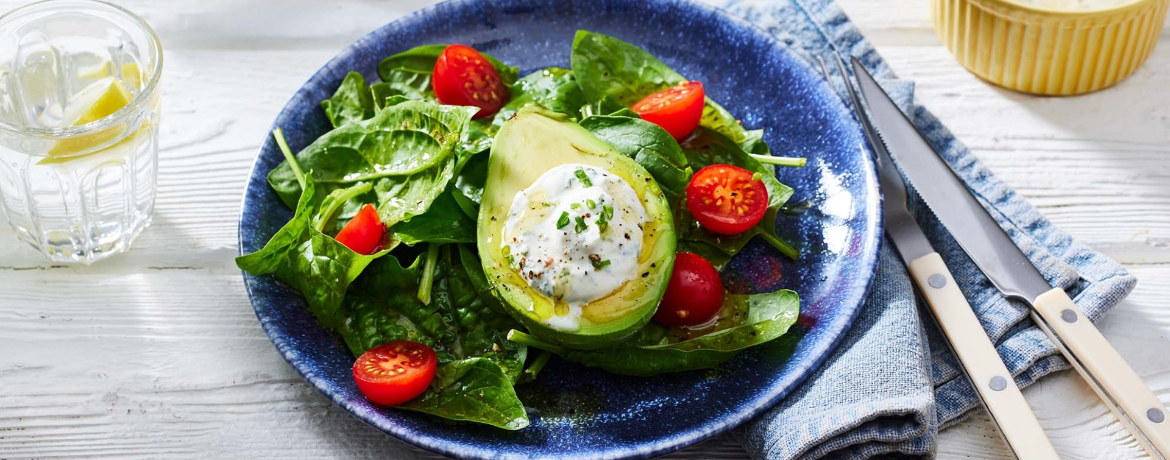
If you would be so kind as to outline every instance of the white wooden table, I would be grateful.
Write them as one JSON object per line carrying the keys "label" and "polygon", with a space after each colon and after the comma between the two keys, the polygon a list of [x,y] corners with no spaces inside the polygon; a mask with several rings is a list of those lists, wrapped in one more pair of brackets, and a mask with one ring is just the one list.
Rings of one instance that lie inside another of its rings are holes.
{"label": "white wooden table", "polygon": [[[154,225],[139,238],[131,252],[89,267],[51,265],[20,243],[6,226],[0,230],[0,459],[35,457],[362,458],[434,458],[354,419],[303,382],[278,354],[256,322],[235,263],[238,207],[247,174],[270,123],[291,94],[321,65],[356,37],[432,1],[125,0],[118,2],[144,16],[159,32],[166,50],[158,198]],[[1103,332],[1166,403],[1170,401],[1170,120],[1170,34],[1136,75],[1112,89],[1076,98],[1037,98],[992,87],[961,69],[931,31],[926,0],[843,0],[844,7],[901,77],[917,81],[919,98],[1001,176],[1071,235],[1122,262],[1141,280],[1136,291],[1102,321]],[[1069,459],[1129,459],[1145,454],[1077,375],[1066,372],[1048,378],[1024,392],[1063,458]],[[940,434],[939,458],[1008,458],[986,416],[977,416]],[[746,454],[726,435],[675,454],[671,458],[743,458]],[[0,0],[0,13],[22,5],[24,0]]]}

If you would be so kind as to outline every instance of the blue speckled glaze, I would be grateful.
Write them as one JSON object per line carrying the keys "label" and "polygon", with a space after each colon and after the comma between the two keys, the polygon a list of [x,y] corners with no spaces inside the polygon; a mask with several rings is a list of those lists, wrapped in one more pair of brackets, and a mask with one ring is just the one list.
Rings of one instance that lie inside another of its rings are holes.
{"label": "blue speckled glaze", "polygon": [[[806,61],[758,29],[712,8],[674,1],[495,1],[469,0],[439,4],[378,29],[341,52],[306,83],[280,113],[273,127],[282,127],[293,150],[299,150],[330,128],[318,102],[330,96],[348,71],[357,70],[376,81],[376,66],[383,57],[423,44],[458,42],[473,46],[527,72],[551,65],[567,67],[574,30],[582,28],[613,35],[645,48],[689,78],[703,81],[707,92],[751,128],[767,127],[766,141],[777,154],[809,157],[807,168],[778,168],[779,179],[797,189],[793,201],[808,200],[813,205],[808,212],[779,219],[783,232],[801,243],[805,254],[798,263],[787,260],[757,239],[735,258],[724,274],[729,290],[755,293],[789,287],[802,296],[802,316],[794,332],[774,343],[752,349],[716,369],[648,378],[616,376],[554,359],[535,382],[518,387],[519,396],[529,409],[532,425],[516,433],[478,425],[455,425],[416,414],[372,406],[358,392],[350,374],[353,358],[338,339],[314,320],[299,294],[271,278],[244,276],[259,321],[279,351],[308,382],[359,418],[412,444],[448,455],[475,458],[642,458],[663,454],[696,443],[742,423],[785,396],[827,357],[857,314],[875,270],[881,230],[880,199],[871,156],[850,113],[818,72]],[[266,183],[266,174],[283,160],[271,137],[261,149],[246,190],[239,229],[241,254],[258,250],[292,215]]]}

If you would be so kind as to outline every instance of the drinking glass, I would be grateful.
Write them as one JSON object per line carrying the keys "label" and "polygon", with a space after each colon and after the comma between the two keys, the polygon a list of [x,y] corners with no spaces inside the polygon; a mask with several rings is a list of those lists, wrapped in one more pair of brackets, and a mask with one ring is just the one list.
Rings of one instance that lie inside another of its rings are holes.
{"label": "drinking glass", "polygon": [[19,8],[0,17],[0,210],[18,236],[53,261],[89,263],[128,249],[133,241],[151,221],[157,182],[157,132],[160,100],[157,88],[162,68],[162,50],[156,34],[142,19],[119,7],[94,0],[50,0]]}

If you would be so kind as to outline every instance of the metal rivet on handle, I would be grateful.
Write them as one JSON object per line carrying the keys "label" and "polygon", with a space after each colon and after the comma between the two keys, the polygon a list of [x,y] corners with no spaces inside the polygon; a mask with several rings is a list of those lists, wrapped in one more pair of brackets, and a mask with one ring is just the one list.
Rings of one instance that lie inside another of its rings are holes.
{"label": "metal rivet on handle", "polygon": [[1162,410],[1157,408],[1152,408],[1147,411],[1147,415],[1148,419],[1155,423],[1160,423],[1165,420],[1165,416]]}
{"label": "metal rivet on handle", "polygon": [[1066,309],[1061,312],[1061,317],[1065,322],[1070,323],[1074,323],[1077,321],[1078,317],[1076,313],[1070,309]]}
{"label": "metal rivet on handle", "polygon": [[936,289],[942,289],[946,284],[946,277],[941,274],[934,274],[929,277],[928,282],[930,286]]}
{"label": "metal rivet on handle", "polygon": [[990,380],[989,385],[992,390],[997,391],[1003,391],[1007,386],[1007,382],[1005,378],[1001,376],[995,376]]}

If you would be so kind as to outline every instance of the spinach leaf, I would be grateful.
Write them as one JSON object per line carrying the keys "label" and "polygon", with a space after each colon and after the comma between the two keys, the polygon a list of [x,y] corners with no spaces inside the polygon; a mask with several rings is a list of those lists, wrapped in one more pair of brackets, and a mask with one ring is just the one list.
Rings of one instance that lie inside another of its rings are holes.
{"label": "spinach leaf", "polygon": [[353,284],[345,301],[346,317],[343,328],[338,330],[355,356],[373,347],[396,340],[411,340],[426,344],[435,350],[439,360],[435,378],[427,392],[400,407],[449,419],[483,423],[507,429],[521,429],[529,423],[522,406],[512,387],[521,377],[527,352],[526,346],[505,340],[503,332],[518,326],[492,296],[479,261],[473,252],[459,245],[442,245],[434,269],[430,303],[423,304],[415,295],[424,270],[421,256],[408,267],[403,267],[395,257],[386,257],[371,265]]}
{"label": "spinach leaf", "polygon": [[678,144],[669,133],[659,126],[641,119],[626,116],[598,115],[581,120],[580,125],[644,167],[653,177],[672,202],[682,195],[693,171],[688,167],[689,161]]}
{"label": "spinach leaf", "polygon": [[586,104],[579,109],[581,119],[597,115],[609,115],[641,118],[638,114],[606,95],[599,100]]}
{"label": "spinach leaf", "polygon": [[[378,67],[378,73],[382,81],[391,84],[400,84],[408,88],[415,94],[422,95],[424,99],[434,99],[434,94],[430,84],[430,78],[432,74],[437,60],[447,45],[423,45],[388,57],[382,60]],[[518,78],[518,69],[504,64],[497,59],[483,52],[485,58],[496,69],[505,85],[511,87]]]}
{"label": "spinach leaf", "polygon": [[448,419],[482,423],[509,430],[518,430],[528,426],[529,421],[523,405],[517,396],[513,387],[513,381],[496,363],[484,358],[467,358],[440,365],[428,390],[418,397],[399,406],[403,409],[425,413]]}
{"label": "spinach leaf", "polygon": [[[311,170],[315,180],[326,192],[364,182],[373,183],[373,192],[349,200],[338,216],[337,225],[344,225],[364,203],[376,203],[383,222],[390,225],[423,213],[444,189],[454,173],[456,148],[465,138],[474,108],[438,105],[416,101],[400,101],[383,109],[372,118],[346,124],[325,134],[297,154],[296,158],[304,170]],[[273,170],[268,177],[269,183],[287,205],[293,206],[302,193],[295,172],[286,161]]]}
{"label": "spinach leaf", "polygon": [[386,254],[388,249],[372,255],[361,255],[319,231],[312,225],[318,210],[314,196],[316,192],[313,179],[310,175],[305,177],[306,189],[298,203],[294,217],[271,238],[264,248],[256,252],[238,257],[235,262],[243,270],[258,276],[272,274],[304,295],[310,310],[325,327],[336,328],[342,326],[344,316],[341,309],[347,288],[371,262]]}
{"label": "spinach leaf", "polygon": [[574,117],[578,116],[579,111],[587,102],[571,71],[563,68],[549,67],[529,74],[517,81],[516,85],[512,87],[509,102],[493,117],[492,126],[497,129],[521,108],[529,104],[536,104],[556,112]]}
{"label": "spinach leaf", "polygon": [[761,155],[771,155],[770,147],[762,140],[764,133],[763,129],[753,130],[745,131],[745,139],[739,143],[744,151],[750,154]]}
{"label": "spinach leaf", "polygon": [[753,158],[736,143],[724,135],[714,130],[700,126],[692,135],[683,141],[681,145],[683,152],[693,167],[697,169],[714,164],[731,164],[760,174],[760,179],[764,182],[769,194],[769,208],[782,206],[793,194],[792,188],[779,182],[776,178],[774,166],[765,165]]}
{"label": "spinach leaf", "polygon": [[714,234],[700,227],[690,214],[684,201],[680,200],[675,203],[673,210],[676,223],[675,231],[679,239],[700,242],[716,247],[730,256],[738,253],[751,238],[760,235],[770,244],[793,259],[799,256],[798,251],[776,234],[775,227],[778,211],[794,193],[792,188],[779,182],[776,178],[773,166],[763,164],[753,158],[738,145],[725,136],[711,129],[700,126],[690,137],[683,141],[682,148],[692,166],[697,169],[714,164],[731,164],[758,173],[769,193],[768,211],[756,226],[744,233],[731,236]]}
{"label": "spinach leaf", "polygon": [[[436,61],[447,45],[424,45],[386,58],[378,65],[378,73],[382,80],[374,92],[378,96],[397,95],[411,99],[438,102],[431,84],[431,79]],[[490,148],[497,125],[493,125],[493,119],[476,119],[470,125],[467,137],[459,147],[460,152],[472,154],[484,151]],[[516,98],[518,69],[504,64],[490,55],[483,53],[484,57],[498,72],[504,85],[508,87],[510,100]]]}
{"label": "spinach leaf", "polygon": [[[599,101],[608,96],[624,106],[629,107],[648,95],[685,81],[684,77],[668,67],[654,56],[638,47],[610,36],[579,30],[574,39],[571,57],[572,69],[585,96],[591,101]],[[746,143],[749,139],[747,132],[727,110],[707,97],[700,125],[714,130],[738,143]],[[750,144],[760,143],[758,136]]]}
{"label": "spinach leaf", "polygon": [[424,213],[413,217],[409,221],[400,222],[388,228],[397,240],[411,246],[421,243],[474,243],[476,239],[475,229],[476,221],[467,215],[457,201],[455,194],[461,193],[457,190],[451,188],[449,191],[438,196]]}
{"label": "spinach leaf", "polygon": [[375,110],[373,93],[367,88],[364,76],[357,72],[349,72],[331,98],[320,103],[327,117],[335,128],[350,122],[364,120],[373,116]]}
{"label": "spinach leaf", "polygon": [[[676,243],[676,252],[688,252],[696,254],[707,260],[717,270],[722,270],[735,254],[729,254],[716,244],[712,242],[681,239]],[[680,212],[677,208],[674,212]]]}
{"label": "spinach leaf", "polygon": [[784,335],[795,322],[799,313],[799,297],[794,291],[782,290],[770,293],[747,295],[727,295],[720,318],[709,328],[697,331],[686,331],[679,329],[669,329],[656,323],[650,323],[625,342],[612,348],[596,350],[572,350],[546,344],[532,336],[516,331],[510,332],[510,339],[559,354],[564,359],[619,374],[639,376],[650,376],[666,373],[711,368],[732,358],[743,349],[768,342]]}
{"label": "spinach leaf", "polygon": [[466,156],[460,159],[462,164],[458,171],[454,180],[455,189],[453,193],[457,202],[467,215],[473,220],[478,218],[478,212],[484,191],[486,180],[489,156],[485,151],[478,154]]}
{"label": "spinach leaf", "polygon": [[646,96],[686,80],[683,76],[671,69],[651,54],[631,44],[610,36],[579,30],[574,37],[570,59],[572,69],[585,96],[592,101],[598,101],[607,96],[624,106],[629,107]]}
{"label": "spinach leaf", "polygon": [[509,315],[497,297],[493,295],[492,290],[480,261],[474,250],[469,249],[467,245],[458,245],[460,260],[467,274],[469,282],[481,301],[495,312],[501,315]]}
{"label": "spinach leaf", "polygon": [[519,325],[493,300],[487,301],[478,286],[488,285],[482,271],[469,272],[467,267],[480,264],[471,251],[452,251],[454,245],[442,245],[433,275],[430,302],[424,304],[415,297],[424,268],[418,259],[409,267],[402,267],[395,257],[388,257],[371,266],[353,285],[346,300],[346,328],[340,331],[355,355],[388,341],[404,339],[418,341],[434,348],[441,363],[472,357],[485,357],[497,363],[509,377],[519,378],[526,354],[523,346],[505,340],[504,332]]}

